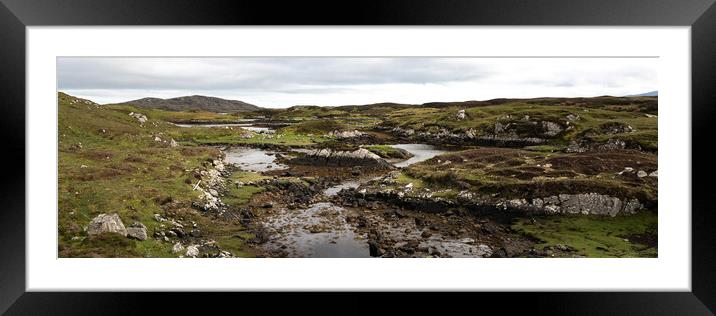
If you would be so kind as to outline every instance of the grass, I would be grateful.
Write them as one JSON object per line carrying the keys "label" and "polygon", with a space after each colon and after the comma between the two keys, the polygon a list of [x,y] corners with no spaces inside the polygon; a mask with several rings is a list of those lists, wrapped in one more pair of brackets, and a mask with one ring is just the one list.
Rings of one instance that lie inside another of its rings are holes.
{"label": "grass", "polygon": [[657,169],[657,155],[630,150],[602,152],[576,153],[550,153],[504,148],[479,148],[441,155],[413,165],[403,170],[401,176],[411,179],[419,179],[433,187],[440,188],[460,188],[484,195],[505,199],[520,198],[545,197],[559,194],[598,193],[624,198],[637,198],[642,201],[657,201],[658,179],[651,177],[638,178],[633,174],[617,174],[627,167],[645,171],[649,173]]}
{"label": "grass", "polygon": [[560,245],[565,245],[575,249],[577,254],[588,257],[657,257],[657,247],[654,243],[657,233],[657,214],[652,212],[642,212],[635,215],[603,218],[587,216],[561,216],[535,217],[534,222],[530,219],[519,219],[512,225],[512,229],[539,240],[538,248],[543,249]]}
{"label": "grass", "polygon": [[[648,150],[657,151],[657,117],[646,117],[646,112],[642,112],[639,105],[613,105],[605,104],[599,107],[571,105],[573,106],[563,106],[543,105],[521,101],[501,104],[467,108],[459,107],[431,108],[427,107],[399,109],[386,115],[385,125],[418,131],[436,133],[443,129],[456,133],[463,133],[470,130],[478,136],[494,135],[495,123],[510,124],[520,137],[543,137],[540,125],[525,124],[525,120],[536,122],[547,121],[559,124],[565,131],[552,137],[546,137],[551,145],[562,148],[570,141],[581,137],[594,141],[605,141],[612,138],[638,144]],[[599,128],[602,124],[617,122],[634,127],[635,132],[609,134]],[[466,119],[457,120],[457,111],[465,109]],[[579,117],[575,120],[568,120],[568,115]]]}
{"label": "grass", "polygon": [[112,104],[102,106],[119,112],[128,113],[132,112],[145,114],[148,118],[158,120],[176,123],[213,123],[217,124],[226,123],[235,123],[246,116],[249,113],[241,112],[223,114],[205,111],[170,111],[158,109],[141,108],[126,104]]}
{"label": "grass", "polygon": [[[179,129],[172,124],[151,118],[143,124],[123,111],[97,105],[91,102],[60,93],[58,97],[59,107],[59,122],[58,201],[59,223],[58,228],[60,257],[161,257],[176,256],[170,253],[172,244],[150,238],[145,241],[136,241],[117,236],[89,237],[85,231],[91,219],[101,213],[117,213],[126,226],[136,221],[146,225],[150,236],[161,225],[153,218],[154,214],[165,214],[164,204],[170,201],[182,205],[189,205],[198,195],[192,188],[197,181],[196,174],[209,161],[217,158],[221,153],[214,147],[171,147],[168,142]],[[187,220],[196,221],[210,239],[214,231],[227,230],[238,231],[242,229],[239,224],[214,220],[190,208],[180,207],[171,211]],[[155,142],[154,137],[160,137],[163,141]]]}

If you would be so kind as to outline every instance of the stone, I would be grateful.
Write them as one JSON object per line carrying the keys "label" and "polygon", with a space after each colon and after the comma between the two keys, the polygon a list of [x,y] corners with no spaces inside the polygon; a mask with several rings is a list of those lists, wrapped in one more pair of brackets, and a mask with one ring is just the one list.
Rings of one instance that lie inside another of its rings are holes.
{"label": "stone", "polygon": [[175,147],[179,146],[177,142],[173,139],[171,139],[170,144],[171,147]]}
{"label": "stone", "polygon": [[145,240],[148,238],[147,233],[147,229],[145,225],[141,223],[137,222],[134,223],[127,228],[127,237],[139,240]]}
{"label": "stone", "polygon": [[462,109],[458,111],[457,116],[457,120],[462,120],[466,118],[466,114],[464,109]]}
{"label": "stone", "polygon": [[181,243],[177,242],[177,243],[173,245],[172,250],[173,253],[179,253],[183,251],[184,249],[184,248]]}
{"label": "stone", "polygon": [[187,246],[185,255],[188,257],[192,257],[193,258],[199,255],[199,250],[198,246],[194,245],[189,245],[191,246]]}
{"label": "stone", "polygon": [[641,170],[640,169],[637,173],[637,176],[640,178],[646,177],[648,175],[645,171]]}
{"label": "stone", "polygon": [[648,175],[651,177],[658,177],[658,170],[656,170],[652,172]]}
{"label": "stone", "polygon": [[127,236],[127,230],[123,224],[120,217],[117,213],[109,214],[103,214],[105,213],[99,215],[92,219],[88,227],[87,232],[90,235],[95,235],[103,233],[117,233],[123,236]]}
{"label": "stone", "polygon": [[546,136],[555,136],[564,130],[562,128],[559,124],[553,122],[547,121],[543,121],[541,122],[543,129],[543,134]]}

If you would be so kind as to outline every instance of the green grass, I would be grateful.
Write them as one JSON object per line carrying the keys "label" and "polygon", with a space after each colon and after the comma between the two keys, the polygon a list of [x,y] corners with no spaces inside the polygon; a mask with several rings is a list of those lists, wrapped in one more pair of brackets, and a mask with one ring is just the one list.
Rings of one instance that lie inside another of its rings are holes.
{"label": "green grass", "polygon": [[153,119],[176,123],[213,123],[217,124],[226,123],[235,123],[240,119],[245,117],[249,113],[238,113],[222,114],[205,111],[171,111],[156,109],[141,108],[126,104],[111,104],[109,105],[104,105],[103,107],[125,113],[138,112],[145,114],[148,118]]}
{"label": "green grass", "polygon": [[568,154],[562,153],[540,152],[506,148],[490,148],[486,147],[444,154],[410,166],[402,170],[399,179],[404,178],[411,179],[400,182],[419,180],[434,188],[454,189],[459,187],[482,195],[505,199],[520,198],[546,197],[560,194],[597,193],[623,198],[636,198],[642,201],[657,201],[658,179],[651,177],[638,178],[633,175],[618,175],[626,166],[651,172],[657,169],[657,155],[630,150],[603,152],[573,153]]}
{"label": "green grass", "polygon": [[[153,214],[165,214],[162,204],[172,201],[181,205],[189,205],[199,194],[191,189],[198,180],[195,175],[209,161],[217,158],[221,153],[214,147],[170,147],[169,141],[174,133],[180,129],[169,123],[151,118],[143,124],[123,111],[101,106],[60,93],[58,97],[59,105],[59,121],[58,201],[59,223],[58,228],[60,257],[175,257],[171,252],[171,244],[151,238],[145,241],[136,241],[116,236],[88,237],[85,231],[91,219],[101,213],[118,213],[126,227],[136,221],[146,225],[149,236],[161,225],[153,218]],[[210,239],[214,230],[228,229],[238,231],[243,229],[239,224],[216,221],[190,209],[180,208],[173,211],[188,221],[196,221]],[[154,141],[155,136],[162,138],[162,142]]]}
{"label": "green grass", "polygon": [[[523,126],[516,130],[520,137],[535,137],[542,131],[537,125],[531,125],[523,123],[524,119],[528,117],[530,121],[551,121],[559,124],[565,129],[570,126],[570,131],[565,131],[550,139],[549,145],[564,147],[569,141],[581,137],[588,131],[595,135],[586,138],[596,141],[604,141],[610,138],[619,139],[639,144],[646,149],[655,151],[657,147],[657,125],[658,119],[654,117],[647,117],[644,112],[640,112],[637,105],[624,105],[617,107],[606,104],[598,108],[583,106],[562,106],[544,105],[522,102],[513,102],[504,104],[466,108],[466,119],[458,120],[456,116],[461,107],[429,108],[408,108],[394,111],[386,115],[385,124],[418,131],[435,133],[445,129],[451,132],[460,133],[471,130],[478,136],[484,136],[494,134],[495,123],[499,122],[504,125]],[[606,134],[598,128],[602,125],[611,122],[617,122],[632,126],[636,131],[631,133],[611,134]],[[570,121],[566,117],[571,114],[580,116],[578,120]]]}
{"label": "green grass", "polygon": [[657,257],[657,247],[652,247],[627,240],[633,235],[657,235],[657,214],[652,212],[642,212],[636,215],[611,217],[606,218],[587,216],[564,216],[534,217],[534,224],[531,219],[520,218],[512,225],[512,229],[516,231],[540,240],[537,246],[541,249],[548,247],[553,247],[559,244],[568,246],[575,249],[577,254],[589,257]]}

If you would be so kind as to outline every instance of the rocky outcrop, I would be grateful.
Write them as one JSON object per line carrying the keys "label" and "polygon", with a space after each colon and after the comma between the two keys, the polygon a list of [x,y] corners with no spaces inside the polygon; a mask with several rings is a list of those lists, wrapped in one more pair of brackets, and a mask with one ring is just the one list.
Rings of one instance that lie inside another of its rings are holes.
{"label": "rocky outcrop", "polygon": [[360,166],[377,169],[389,169],[393,166],[374,153],[364,148],[360,148],[353,151],[344,151],[329,149],[319,149],[312,151],[301,157],[296,158],[292,160],[293,163],[300,164],[335,166]]}
{"label": "rocky outcrop", "polygon": [[[625,141],[618,139],[610,139],[605,142],[593,142],[583,139],[570,141],[570,144],[563,150],[567,153],[580,153],[590,151],[599,151],[618,150],[633,147],[628,145]],[[641,150],[641,148],[632,148],[635,149]]]}
{"label": "rocky outcrop", "polygon": [[529,201],[525,199],[515,199],[497,203],[496,206],[506,210],[510,209],[534,213],[551,214],[574,214],[607,216],[626,215],[633,214],[644,207],[638,199],[631,199],[621,198],[595,193],[584,193],[582,194],[563,194],[542,198],[534,198]]}
{"label": "rocky outcrop", "polygon": [[[430,132],[416,131],[412,129],[403,129],[399,127],[395,127],[389,130],[400,136],[422,142],[433,144],[449,144],[469,146],[490,146],[513,147],[519,147],[542,144],[546,142],[545,137],[520,136],[515,131],[510,129],[513,126],[505,125],[496,121],[493,133],[482,133],[474,129],[469,129],[459,132],[451,132],[446,129],[441,129],[436,132]],[[554,125],[547,124],[548,128],[553,128],[546,131],[553,136],[558,134],[557,130]],[[541,126],[536,128],[541,130]]]}
{"label": "rocky outcrop", "polygon": [[379,181],[380,184],[373,183],[354,190],[345,190],[340,194],[349,200],[364,199],[363,203],[370,201],[381,201],[396,205],[407,206],[421,210],[433,211],[446,210],[456,207],[462,207],[486,214],[501,214],[510,212],[547,215],[554,214],[571,214],[612,216],[633,214],[644,208],[643,203],[635,198],[610,196],[610,195],[591,192],[568,194],[559,194],[543,197],[507,199],[479,194],[464,190],[449,198],[437,191],[427,191],[415,190],[412,183],[399,187],[391,186],[391,179],[387,177]]}
{"label": "rocky outcrop", "polygon": [[123,236],[127,236],[127,230],[123,224],[121,219],[117,213],[110,214],[101,214],[92,219],[88,226],[87,231],[88,235],[96,235],[106,233],[115,233],[119,234]]}
{"label": "rocky outcrop", "polygon": [[339,139],[352,138],[361,137],[365,135],[366,134],[357,130],[349,131],[342,131],[336,130],[328,133],[328,136],[331,136]]}

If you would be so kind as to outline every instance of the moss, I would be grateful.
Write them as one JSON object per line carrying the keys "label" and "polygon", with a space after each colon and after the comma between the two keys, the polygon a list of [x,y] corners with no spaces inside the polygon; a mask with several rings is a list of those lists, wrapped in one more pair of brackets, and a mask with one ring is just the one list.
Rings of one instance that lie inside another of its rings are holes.
{"label": "moss", "polygon": [[565,245],[575,249],[577,254],[589,257],[657,257],[657,246],[655,242],[657,231],[657,214],[652,212],[643,212],[636,215],[614,217],[560,216],[538,217],[532,219],[520,218],[512,225],[512,229],[539,240],[538,248],[543,249],[560,245]]}

